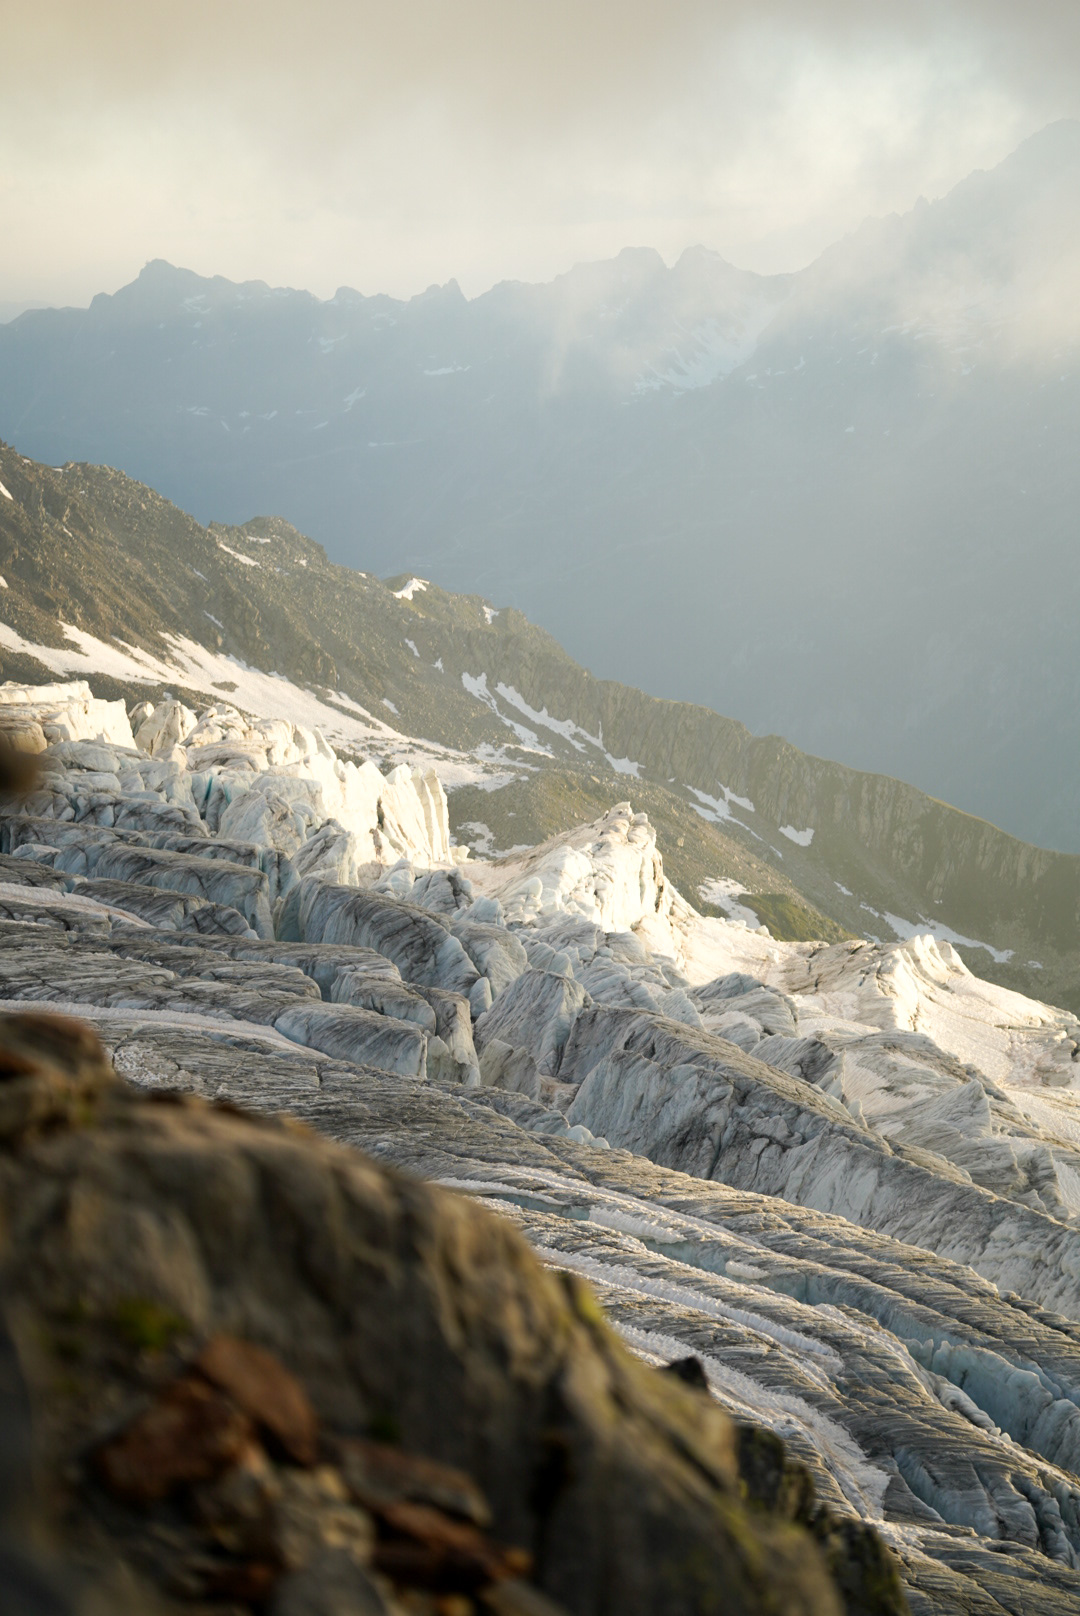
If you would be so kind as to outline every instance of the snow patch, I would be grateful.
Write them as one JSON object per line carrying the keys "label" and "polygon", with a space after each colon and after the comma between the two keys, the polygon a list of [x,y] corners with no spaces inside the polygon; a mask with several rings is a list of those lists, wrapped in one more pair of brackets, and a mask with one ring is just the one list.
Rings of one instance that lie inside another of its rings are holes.
{"label": "snow patch", "polygon": [[986,950],[997,964],[1008,963],[1014,956],[1014,950],[997,950],[990,944],[964,936],[938,921],[922,918],[915,924],[885,911],[880,917],[886,920],[899,939],[906,941],[928,933],[938,941],[954,945]]}
{"label": "snow patch", "polygon": [[221,684],[235,684],[228,701],[238,709],[259,718],[280,719],[320,732],[332,743],[365,750],[376,744],[381,754],[396,763],[427,768],[436,767],[445,789],[469,783],[494,789],[514,777],[501,770],[494,778],[491,764],[479,754],[472,755],[429,741],[405,736],[340,692],[326,692],[325,698],[280,676],[251,667],[238,658],[211,650],[186,637],[167,637],[167,657],[157,656],[118,641],[105,642],[71,625],[59,624],[68,643],[60,648],[29,641],[8,625],[0,622],[0,647],[31,656],[56,673],[84,678],[95,671],[125,682],[183,687],[204,693],[212,702],[221,703]]}
{"label": "snow patch", "polygon": [[394,598],[407,600],[411,602],[415,594],[424,591],[429,587],[428,582],[414,576],[400,590],[392,592]]}
{"label": "snow patch", "polygon": [[539,752],[546,756],[553,756],[549,748],[543,746],[535,731],[517,723],[501,713],[494,697],[488,688],[486,673],[476,676],[463,672],[461,677],[463,686],[469,694],[489,708],[496,717],[517,736],[523,747]]}
{"label": "snow patch", "polygon": [[474,851],[484,857],[492,857],[495,853],[494,832],[484,822],[470,821],[461,824],[458,828],[458,836],[466,839]]}
{"label": "snow patch", "polygon": [[713,315],[688,331],[683,327],[677,327],[677,346],[672,346],[663,357],[668,361],[667,365],[647,364],[634,385],[638,394],[665,389],[675,392],[685,392],[707,387],[749,360],[755,350],[759,336],[774,316],[777,305],[771,298],[749,299],[738,316],[723,323]]}
{"label": "snow patch", "polygon": [[757,812],[751,800],[739,796],[723,784],[718,782],[718,786],[721,796],[715,797],[695,787],[684,787],[699,801],[690,805],[699,816],[711,822],[720,823],[732,818],[731,805],[733,804],[749,812]]}
{"label": "snow patch", "polygon": [[4,484],[0,481],[0,495],[12,502],[13,497]]}
{"label": "snow patch", "polygon": [[533,708],[514,687],[501,682],[496,687],[497,694],[527,718],[559,735],[570,743],[579,753],[588,744],[600,751],[614,772],[640,779],[641,765],[628,757],[616,758],[605,749],[601,730],[599,736],[594,736],[571,720],[558,720],[550,715],[545,707],[539,711]]}
{"label": "snow patch", "polygon": [[473,853],[483,859],[505,858],[531,851],[530,844],[517,844],[505,849],[498,848],[495,844],[495,834],[486,823],[479,821],[470,821],[459,826],[458,839],[466,841],[471,848]]}
{"label": "snow patch", "polygon": [[760,928],[761,922],[752,910],[737,900],[746,896],[746,890],[742,883],[731,878],[717,877],[702,882],[698,888],[699,897],[704,902],[724,911],[729,920],[741,924],[754,931]]}
{"label": "snow patch", "polygon": [[258,567],[262,565],[253,558],[236,551],[222,541],[217,541],[218,548],[247,566]]}
{"label": "snow patch", "polygon": [[[540,710],[534,709],[513,686],[500,682],[496,688],[497,694],[524,716],[568,740],[579,751],[585,750],[582,741],[577,740],[579,736],[586,740],[593,740],[572,721],[554,719],[547,711],[546,706]],[[482,678],[485,696],[491,705],[493,700],[487,691],[486,673]]]}
{"label": "snow patch", "polygon": [[803,847],[810,847],[815,833],[813,828],[799,830],[792,826],[779,826],[780,833],[793,842]]}

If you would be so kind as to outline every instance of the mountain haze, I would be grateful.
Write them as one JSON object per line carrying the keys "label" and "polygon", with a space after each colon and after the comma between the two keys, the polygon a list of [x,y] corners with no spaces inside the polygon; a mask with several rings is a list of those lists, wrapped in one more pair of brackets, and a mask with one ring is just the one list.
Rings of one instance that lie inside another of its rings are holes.
{"label": "mountain haze", "polygon": [[1080,684],[1072,618],[1080,556],[1075,540],[1080,402],[1075,283],[1080,235],[1080,124],[1048,127],[992,172],[973,175],[942,200],[863,227],[796,276],[756,277],[697,247],[670,268],[644,248],[575,269],[545,287],[506,283],[469,302],[452,282],[406,302],[342,289],[329,301],[255,282],[237,285],[153,262],[132,285],[81,310],[29,311],[0,330],[0,432],[40,459],[108,461],[148,481],[204,520],[275,510],[324,543],[333,559],[385,574],[400,569],[519,607],[601,674],[739,715],[751,726],[865,768],[890,771],[1040,844],[1080,852],[1080,755],[1072,743]]}

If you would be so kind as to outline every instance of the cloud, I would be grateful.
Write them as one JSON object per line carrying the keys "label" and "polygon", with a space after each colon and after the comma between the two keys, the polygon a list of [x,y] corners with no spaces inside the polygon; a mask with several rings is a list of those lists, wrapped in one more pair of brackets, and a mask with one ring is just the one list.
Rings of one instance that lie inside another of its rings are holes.
{"label": "cloud", "polygon": [[344,0],[212,0],[149,5],[121,0],[45,0],[6,19],[0,102],[0,297],[85,298],[132,276],[148,256],[168,256],[204,271],[306,284],[326,295],[342,282],[404,294],[455,274],[470,293],[505,275],[543,279],[582,257],[609,255],[628,243],[655,244],[668,258],[699,238],[752,268],[794,268],[868,213],[910,206],[920,191],[938,195],[972,167],[996,162],[1021,138],[1051,118],[1080,112],[1080,18],[1040,0],[1020,9],[1001,0],[865,5],[864,0],[767,0],[754,4],[691,0],[550,0],[542,7],[506,0],[404,0],[396,6]]}

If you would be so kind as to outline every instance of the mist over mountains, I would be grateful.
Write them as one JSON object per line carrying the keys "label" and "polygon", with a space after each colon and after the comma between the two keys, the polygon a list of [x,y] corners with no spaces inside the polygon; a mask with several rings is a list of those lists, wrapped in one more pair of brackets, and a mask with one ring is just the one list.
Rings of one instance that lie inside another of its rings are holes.
{"label": "mist over mountains", "polygon": [[669,268],[648,249],[574,269],[545,287],[506,283],[469,302],[453,282],[406,302],[344,290],[325,303],[307,293],[207,278],[155,261],[131,285],[80,310],[29,311],[0,329],[0,434],[37,459],[107,461],[150,483],[207,522],[278,512],[326,544],[332,558],[382,574],[406,570],[526,611],[598,674],[707,705],[843,762],[900,776],[1033,842],[1080,851],[1080,757],[1073,742],[1080,678],[1074,647],[1077,546],[1080,323],[1073,294],[1080,241],[1080,124],[1051,125],[991,173],[973,175],[941,201],[866,225],[795,276],[756,277],[697,247]]}

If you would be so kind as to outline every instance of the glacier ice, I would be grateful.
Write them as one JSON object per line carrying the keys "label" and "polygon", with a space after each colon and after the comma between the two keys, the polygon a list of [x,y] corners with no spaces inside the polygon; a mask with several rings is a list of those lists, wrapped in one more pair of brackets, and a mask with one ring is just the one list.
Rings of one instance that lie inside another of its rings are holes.
{"label": "glacier ice", "polygon": [[701,917],[667,881],[649,822],[624,802],[595,822],[503,859],[454,860],[442,784],[430,773],[342,762],[318,730],[225,707],[141,712],[135,735],[79,686],[6,692],[12,714],[42,729],[42,777],[25,810],[0,819],[0,994],[7,1004],[64,1007],[94,1023],[129,1081],[279,1111],[483,1201],[520,1226],[548,1264],[587,1277],[622,1337],[651,1362],[696,1354],[714,1397],[734,1415],[779,1433],[838,1515],[874,1521],[900,1561],[915,1611],[1066,1610],[1080,1606],[1080,1036],[1075,1017],[978,980],[946,943],[924,936],[886,945],[782,943],[740,922]]}

